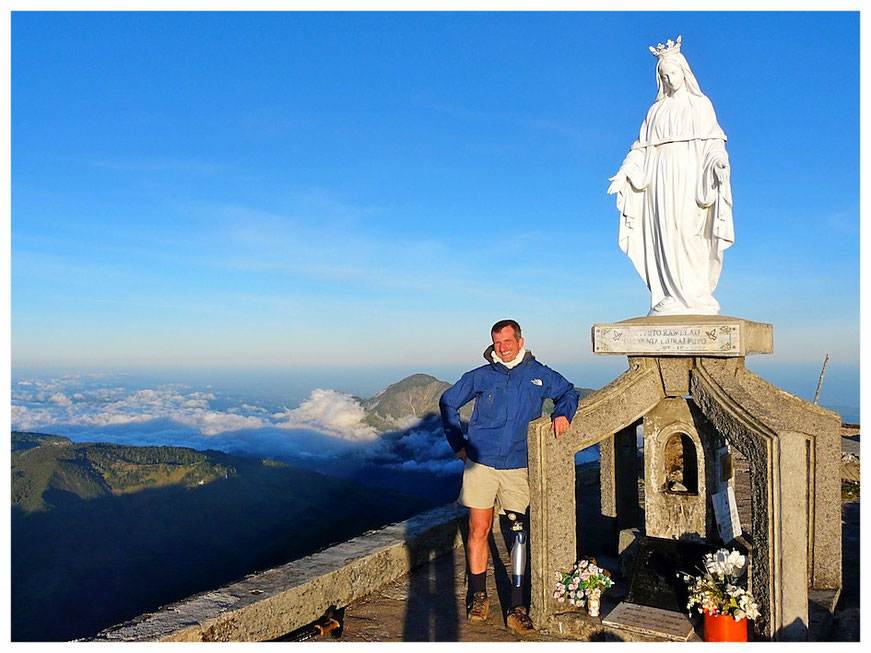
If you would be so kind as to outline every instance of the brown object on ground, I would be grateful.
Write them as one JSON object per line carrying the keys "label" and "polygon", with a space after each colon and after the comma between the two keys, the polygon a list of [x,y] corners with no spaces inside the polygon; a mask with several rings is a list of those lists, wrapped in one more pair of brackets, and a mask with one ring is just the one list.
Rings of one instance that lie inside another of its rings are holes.
{"label": "brown object on ground", "polygon": [[472,596],[469,604],[467,607],[467,616],[468,620],[473,621],[485,622],[489,614],[489,598],[485,592],[475,592]]}
{"label": "brown object on ground", "polygon": [[527,613],[527,608],[524,606],[517,606],[509,613],[506,619],[506,628],[510,631],[521,636],[527,636],[536,633],[534,626]]}

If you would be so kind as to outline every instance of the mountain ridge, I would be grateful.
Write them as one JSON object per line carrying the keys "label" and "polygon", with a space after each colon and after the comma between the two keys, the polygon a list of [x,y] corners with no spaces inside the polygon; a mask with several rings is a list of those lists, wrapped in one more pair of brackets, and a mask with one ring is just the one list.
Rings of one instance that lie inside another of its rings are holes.
{"label": "mountain ridge", "polygon": [[374,488],[280,462],[177,447],[140,447],[99,443],[74,443],[62,436],[13,432],[11,549],[12,639],[16,641],[57,641],[84,637],[167,603],[237,580],[247,574],[282,564],[392,522],[400,521],[433,506],[432,502],[395,491]]}

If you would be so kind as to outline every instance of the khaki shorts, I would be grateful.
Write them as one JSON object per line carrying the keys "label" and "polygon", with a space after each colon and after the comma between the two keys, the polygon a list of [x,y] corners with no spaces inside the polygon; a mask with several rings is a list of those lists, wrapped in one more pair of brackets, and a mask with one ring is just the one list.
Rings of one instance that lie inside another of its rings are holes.
{"label": "khaki shorts", "polygon": [[467,459],[465,463],[462,487],[458,500],[461,505],[472,508],[486,509],[494,507],[495,502],[499,514],[504,514],[506,510],[517,512],[525,512],[529,504],[530,495],[527,468],[509,469],[500,470],[477,463]]}

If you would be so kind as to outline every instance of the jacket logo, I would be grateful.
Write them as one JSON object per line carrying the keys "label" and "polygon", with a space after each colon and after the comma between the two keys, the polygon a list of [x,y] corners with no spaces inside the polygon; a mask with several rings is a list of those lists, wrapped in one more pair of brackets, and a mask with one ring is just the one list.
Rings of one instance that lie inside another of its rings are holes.
{"label": "jacket logo", "polygon": [[538,386],[542,386],[542,380],[540,379],[534,378],[536,379],[532,379],[531,382],[532,384]]}

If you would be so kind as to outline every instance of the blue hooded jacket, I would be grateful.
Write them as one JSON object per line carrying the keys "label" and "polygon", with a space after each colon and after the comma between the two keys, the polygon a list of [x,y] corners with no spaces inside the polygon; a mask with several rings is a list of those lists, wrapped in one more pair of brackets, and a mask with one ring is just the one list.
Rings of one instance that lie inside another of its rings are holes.
{"label": "blue hooded jacket", "polygon": [[[541,416],[544,398],[553,398],[555,406],[553,417],[565,416],[570,422],[576,411],[580,394],[563,376],[537,361],[531,352],[527,351],[521,363],[509,370],[505,365],[493,362],[465,373],[458,382],[442,394],[439,404],[446,437],[454,453],[465,447],[467,457],[472,461],[498,469],[513,469],[527,467],[527,434],[529,422]],[[464,439],[460,423],[459,409],[474,397],[476,401],[468,429],[468,440]],[[492,345],[483,353],[486,360],[491,361]]]}

